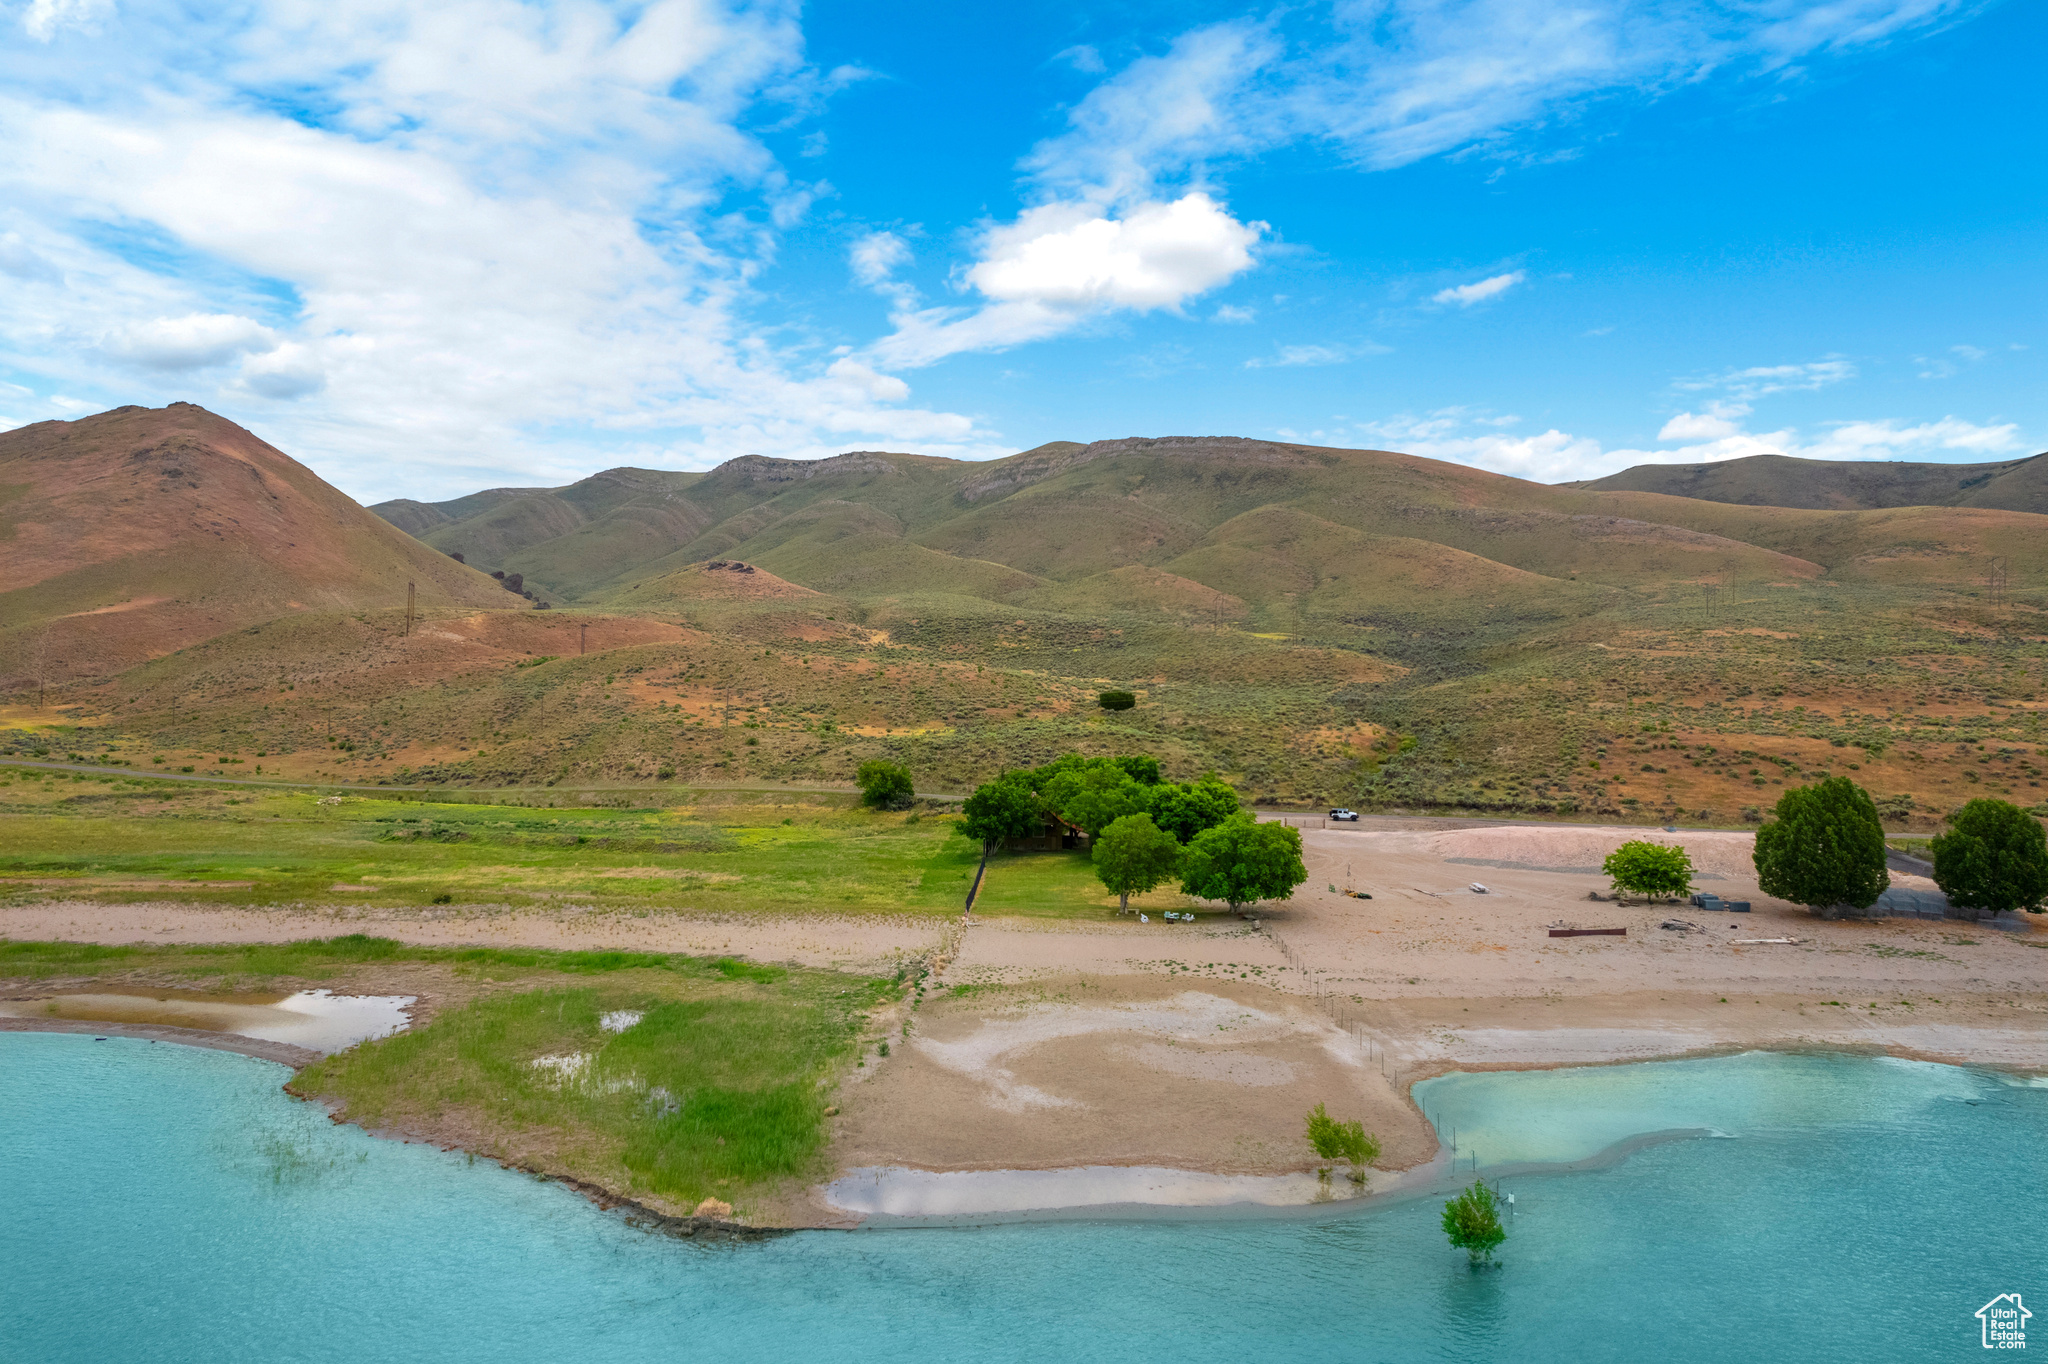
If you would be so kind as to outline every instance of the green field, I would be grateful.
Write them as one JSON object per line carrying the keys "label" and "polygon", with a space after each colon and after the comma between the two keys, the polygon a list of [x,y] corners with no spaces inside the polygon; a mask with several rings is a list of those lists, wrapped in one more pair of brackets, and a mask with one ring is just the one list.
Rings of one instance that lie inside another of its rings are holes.
{"label": "green field", "polygon": [[[653,953],[421,948],[355,935],[322,941],[246,946],[119,946],[0,941],[0,979],[174,983],[178,986],[243,991],[329,982],[371,992],[396,967],[439,969],[469,997],[417,1029],[342,1052],[303,1069],[289,1086],[296,1094],[341,1104],[348,1121],[459,1142],[467,1149],[525,1167],[566,1174],[683,1213],[707,1196],[725,1200],[745,1215],[763,1199],[819,1174],[832,1086],[859,1051],[869,1009],[901,997],[907,981]],[[620,1010],[641,1015],[622,1030],[606,1030],[603,1017]]]}
{"label": "green field", "polygon": [[[651,792],[524,792],[437,799],[342,795],[277,788],[224,788],[98,773],[57,774],[0,766],[0,896],[251,905],[587,907],[626,913],[795,912],[952,914],[961,910],[980,855],[979,845],[954,834],[954,817],[930,811],[876,812],[832,793],[661,790],[666,805],[627,806]],[[976,908],[980,914],[1068,918],[1113,916],[1114,906],[1084,853],[997,853]],[[1133,901],[1146,909],[1195,908],[1170,889]]]}

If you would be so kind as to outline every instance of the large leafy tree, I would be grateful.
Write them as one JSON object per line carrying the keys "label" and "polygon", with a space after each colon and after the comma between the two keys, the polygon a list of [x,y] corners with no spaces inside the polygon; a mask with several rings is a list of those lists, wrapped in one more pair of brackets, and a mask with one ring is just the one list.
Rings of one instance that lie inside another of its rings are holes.
{"label": "large leafy tree", "polygon": [[1622,844],[1603,861],[1603,871],[1610,879],[1617,894],[1633,894],[1648,897],[1682,897],[1690,893],[1694,869],[1684,848],[1640,840],[1632,840]]}
{"label": "large leafy tree", "polygon": [[1040,788],[1042,799],[1068,823],[1085,831],[1092,837],[1118,819],[1150,809],[1150,789],[1137,781],[1114,759],[1098,759],[1057,773]]}
{"label": "large leafy tree", "polygon": [[1934,880],[1955,907],[1992,915],[2019,908],[2039,914],[2048,900],[2048,836],[2039,820],[2011,802],[1987,798],[1971,800],[1950,818],[1951,831],[1933,838]]}
{"label": "large leafy tree", "polygon": [[1500,1220],[1496,1196],[1482,1181],[1476,1182],[1446,1203],[1442,1219],[1442,1226],[1452,1246],[1467,1251],[1470,1263],[1475,1266],[1492,1259],[1494,1252],[1506,1238],[1506,1231]]}
{"label": "large leafy tree", "polygon": [[895,810],[906,809],[915,801],[911,771],[901,765],[878,759],[861,764],[855,778],[862,793],[862,803],[873,808]]}
{"label": "large leafy tree", "polygon": [[1197,835],[1187,846],[1182,865],[1183,891],[1199,898],[1225,901],[1233,911],[1260,900],[1291,898],[1292,890],[1307,879],[1298,830],[1280,823],[1258,823],[1250,813],[1241,812]]}
{"label": "large leafy tree", "polygon": [[1155,823],[1172,833],[1183,844],[1189,843],[1199,834],[1222,823],[1239,812],[1237,792],[1209,773],[1195,783],[1163,784],[1151,788],[1152,812]]}
{"label": "large leafy tree", "polygon": [[1032,836],[1044,827],[1045,814],[1024,773],[1005,773],[996,780],[978,787],[964,802],[960,831],[982,843],[985,854],[1005,839]]}
{"label": "large leafy tree", "polygon": [[1757,831],[1753,859],[1763,892],[1804,905],[1823,917],[1836,917],[1845,910],[1865,910],[1889,887],[1883,827],[1868,792],[1846,777],[1831,777],[1812,786],[1791,788],[1778,799],[1774,820]]}
{"label": "large leafy tree", "polygon": [[1119,818],[1102,829],[1093,842],[1092,856],[1095,872],[1107,889],[1119,896],[1119,914],[1127,912],[1130,895],[1146,893],[1172,878],[1179,868],[1183,850],[1173,836],[1157,827],[1148,814],[1136,813]]}

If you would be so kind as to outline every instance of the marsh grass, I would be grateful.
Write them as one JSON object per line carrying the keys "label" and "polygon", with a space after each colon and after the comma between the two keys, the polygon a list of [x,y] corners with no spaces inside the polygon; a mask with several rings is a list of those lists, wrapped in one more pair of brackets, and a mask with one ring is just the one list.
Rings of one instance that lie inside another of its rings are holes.
{"label": "marsh grass", "polygon": [[[762,1187],[819,1173],[828,1089],[841,1061],[852,1053],[863,1012],[898,992],[894,981],[673,957],[655,964],[589,964],[602,981],[491,995],[443,1015],[424,1028],[356,1047],[306,1068],[291,1085],[296,1093],[341,1101],[350,1121],[460,1137],[464,1145],[515,1163],[562,1170],[621,1191],[686,1208],[711,1195],[743,1207]],[[603,1016],[623,1010],[640,1013],[640,1021],[615,1034],[604,1029]]]}

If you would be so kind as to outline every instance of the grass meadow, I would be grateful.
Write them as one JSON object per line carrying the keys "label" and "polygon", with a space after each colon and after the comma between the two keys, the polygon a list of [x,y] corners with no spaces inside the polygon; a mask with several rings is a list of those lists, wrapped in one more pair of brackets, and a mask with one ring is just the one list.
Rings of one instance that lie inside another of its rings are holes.
{"label": "grass meadow", "polygon": [[746,1211],[763,1196],[818,1174],[833,1083],[862,1050],[869,1010],[901,997],[909,977],[883,978],[655,953],[423,948],[360,935],[279,945],[110,947],[68,943],[0,942],[0,978],[85,980],[104,975],[151,978],[227,990],[348,978],[356,989],[375,988],[378,968],[433,966],[462,979],[472,995],[421,1027],[339,1053],[303,1069],[288,1087],[301,1096],[338,1103],[349,1121],[449,1142],[518,1166],[567,1174],[672,1210],[688,1211],[710,1196]]}

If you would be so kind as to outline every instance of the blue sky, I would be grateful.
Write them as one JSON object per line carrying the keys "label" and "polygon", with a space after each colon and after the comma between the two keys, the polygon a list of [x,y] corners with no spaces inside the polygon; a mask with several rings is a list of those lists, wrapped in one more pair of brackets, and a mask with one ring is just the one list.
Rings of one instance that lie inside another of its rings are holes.
{"label": "blue sky", "polygon": [[745,452],[808,457],[866,448],[990,458],[1056,439],[1223,433],[1406,450],[1545,481],[1767,451],[1835,458],[1983,461],[2048,449],[2048,124],[2032,106],[2048,10],[2019,0],[1353,0],[1333,5],[790,3],[253,0],[230,8],[135,0],[16,0],[0,9],[0,427],[182,397],[241,420],[364,501],[567,480],[616,463],[698,469]]}

